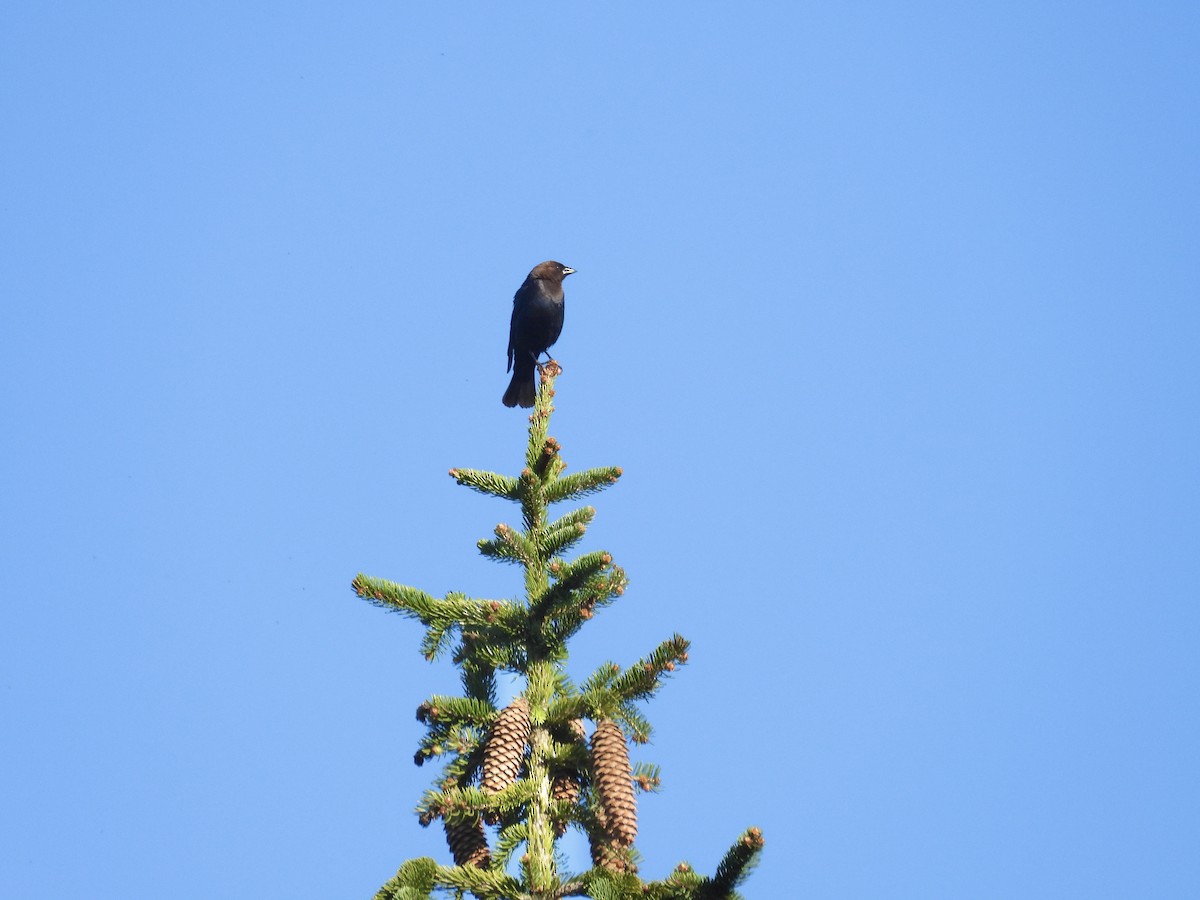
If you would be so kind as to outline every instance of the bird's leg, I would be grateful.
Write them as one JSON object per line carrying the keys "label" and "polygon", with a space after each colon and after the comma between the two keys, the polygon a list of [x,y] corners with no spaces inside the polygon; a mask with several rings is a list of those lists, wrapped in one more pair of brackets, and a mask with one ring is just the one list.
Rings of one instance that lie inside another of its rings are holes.
{"label": "bird's leg", "polygon": [[541,351],[546,353],[547,359],[545,363],[539,361],[540,353],[536,354],[531,352],[538,374],[543,379],[556,377],[562,373],[562,368],[552,356],[546,351]]}

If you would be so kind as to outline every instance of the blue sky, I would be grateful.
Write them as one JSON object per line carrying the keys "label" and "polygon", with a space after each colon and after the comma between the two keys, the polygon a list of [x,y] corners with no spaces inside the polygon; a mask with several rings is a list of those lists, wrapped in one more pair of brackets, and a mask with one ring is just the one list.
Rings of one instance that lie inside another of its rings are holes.
{"label": "blue sky", "polygon": [[659,878],[682,858],[707,872],[746,825],[762,826],[768,846],[747,898],[1176,898],[1200,896],[1199,422],[1200,12],[1185,3],[517,4],[116,4],[9,4],[1,14],[0,409],[2,416],[0,711],[6,724],[0,792],[2,896],[369,897],[407,857],[447,854],[438,829],[422,830],[410,811],[433,773],[412,766],[422,699],[454,688],[453,671],[419,658],[420,628],[355,599],[348,584],[358,570],[443,593],[517,597],[518,572],[479,558],[474,543],[515,510],[452,484],[450,466],[520,470],[526,417],[500,405],[511,295],[531,265],[551,257],[572,265],[554,433],[571,467],[622,465],[584,547],[609,549],[631,577],[630,591],[579,637],[571,671],[634,660],[677,629],[693,641],[691,661],[647,709],[656,738],[634,756],[663,766],[664,791],[641,804],[643,874]]}

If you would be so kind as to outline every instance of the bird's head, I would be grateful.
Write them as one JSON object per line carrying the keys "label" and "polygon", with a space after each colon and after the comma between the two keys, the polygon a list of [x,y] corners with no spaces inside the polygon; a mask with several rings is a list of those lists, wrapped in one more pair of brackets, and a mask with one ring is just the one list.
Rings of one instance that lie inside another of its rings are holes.
{"label": "bird's head", "polygon": [[567,276],[575,272],[577,270],[553,260],[549,260],[541,263],[534,267],[530,274],[532,278],[561,281]]}

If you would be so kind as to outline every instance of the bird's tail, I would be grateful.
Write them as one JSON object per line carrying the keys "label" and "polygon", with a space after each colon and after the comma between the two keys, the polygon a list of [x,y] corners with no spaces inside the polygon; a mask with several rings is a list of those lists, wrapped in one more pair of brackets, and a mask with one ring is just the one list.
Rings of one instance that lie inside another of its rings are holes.
{"label": "bird's tail", "polygon": [[514,368],[512,378],[508,387],[503,396],[502,401],[506,407],[513,407],[518,406],[526,408],[533,407],[536,399],[536,381],[532,364],[527,367],[518,363]]}

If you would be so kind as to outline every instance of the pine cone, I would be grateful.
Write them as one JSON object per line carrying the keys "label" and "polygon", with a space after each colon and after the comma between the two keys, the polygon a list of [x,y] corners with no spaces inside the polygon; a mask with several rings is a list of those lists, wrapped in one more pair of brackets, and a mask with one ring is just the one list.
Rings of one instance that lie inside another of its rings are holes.
{"label": "pine cone", "polygon": [[610,719],[602,719],[598,723],[591,742],[593,784],[597,791],[602,809],[602,821],[606,832],[617,846],[629,847],[637,836],[637,811],[627,744],[620,726]]}
{"label": "pine cone", "polygon": [[555,774],[551,787],[552,798],[556,801],[564,801],[572,804],[578,801],[580,794],[580,782],[578,776],[572,772],[560,771]]}
{"label": "pine cone", "polygon": [[569,726],[576,740],[581,744],[586,744],[586,733],[584,723],[581,717],[571,720]]}
{"label": "pine cone", "polygon": [[[565,772],[558,772],[554,776],[551,786],[551,796],[556,801],[561,801],[574,805],[579,799],[581,788],[578,776],[573,773]],[[567,829],[568,823],[566,819],[556,819],[553,824],[555,834],[559,837],[563,836]]]}
{"label": "pine cone", "polygon": [[617,846],[607,832],[605,818],[602,809],[597,809],[597,819],[601,826],[601,831],[589,833],[590,852],[594,867],[602,867],[616,873],[637,873],[637,866],[633,863],[629,849]]}
{"label": "pine cone", "polygon": [[606,840],[592,844],[591,855],[594,866],[601,867],[616,873],[636,872],[636,868],[625,856],[626,852]]}
{"label": "pine cone", "polygon": [[568,803],[575,803],[580,797],[580,784],[578,776],[574,772],[559,771],[554,776],[551,787],[551,796],[556,801],[564,801]]}
{"label": "pine cone", "polygon": [[[579,772],[564,769],[556,772],[553,779],[551,790],[553,799],[573,803],[579,799],[581,786]],[[582,745],[586,745],[586,735],[581,718],[570,721],[570,729],[574,738]]]}
{"label": "pine cone", "polygon": [[[529,703],[522,696],[499,712],[492,725],[491,733],[484,747],[482,786],[486,794],[498,793],[514,783],[519,775],[530,733]],[[497,817],[489,814],[488,821],[494,824]]]}
{"label": "pine cone", "polygon": [[458,821],[452,824],[444,820],[446,837],[456,865],[462,866],[471,865],[484,869],[490,862],[490,853],[481,821],[477,818],[472,821]]}
{"label": "pine cone", "polygon": [[[574,804],[579,800],[581,789],[581,781],[579,773],[571,770],[559,770],[554,773],[551,786],[551,795],[554,800]],[[570,721],[570,728],[573,735],[580,744],[586,744],[586,735],[581,718]],[[560,837],[566,832],[567,824],[566,820],[555,820],[554,825],[554,832]]]}

